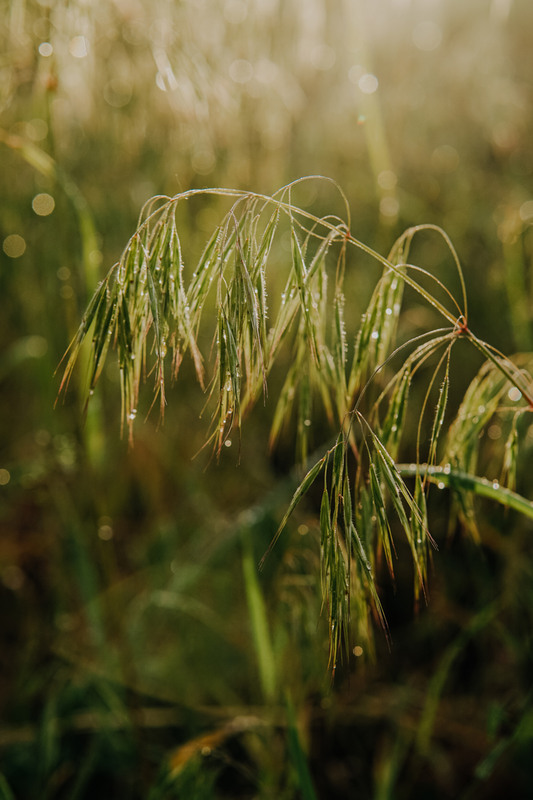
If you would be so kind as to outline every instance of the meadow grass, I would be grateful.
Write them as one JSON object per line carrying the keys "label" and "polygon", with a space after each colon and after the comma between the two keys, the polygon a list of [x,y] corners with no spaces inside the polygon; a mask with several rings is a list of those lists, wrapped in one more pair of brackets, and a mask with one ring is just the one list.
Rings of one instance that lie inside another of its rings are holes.
{"label": "meadow grass", "polygon": [[[0,394],[0,794],[22,800],[118,796],[126,798],[325,797],[421,798],[529,796],[531,784],[531,480],[533,428],[527,414],[531,335],[531,69],[531,11],[527,3],[286,0],[105,3],[4,2],[0,25],[0,289],[2,293]],[[66,391],[54,406],[62,368],[56,368],[101,277],[100,301]],[[133,274],[138,256],[141,273],[128,290],[101,270],[116,261]],[[156,201],[121,257],[144,200],[159,193]],[[338,181],[301,180],[277,195],[276,187],[318,172]],[[209,264],[210,289],[192,276],[198,264]],[[99,381],[85,410],[92,376]]]}
{"label": "meadow grass", "polygon": [[[94,392],[111,345],[118,351],[123,423],[132,437],[144,375],[154,381],[153,400],[165,412],[167,371],[176,382],[184,356],[190,355],[200,387],[206,391],[211,419],[205,442],[219,458],[224,446],[241,439],[242,419],[259,398],[268,401],[268,378],[285,343],[290,349],[292,363],[273,411],[272,447],[288,419],[295,414],[298,457],[304,473],[269,549],[273,547],[297,505],[322,475],[324,483],[320,513],[323,592],[331,636],[330,662],[334,670],[343,640],[349,653],[351,605],[377,610],[386,626],[374,579],[376,554],[383,554],[392,576],[394,568],[391,516],[397,518],[408,542],[414,563],[415,597],[425,593],[428,546],[433,544],[426,508],[425,492],[440,462],[441,484],[452,486],[464,506],[471,505],[471,493],[497,497],[499,502],[533,517],[533,504],[504,487],[476,476],[481,434],[496,414],[510,414],[515,422],[533,409],[533,384],[529,372],[477,337],[469,328],[466,290],[460,261],[447,235],[433,224],[409,229],[398,239],[387,259],[353,237],[345,198],[346,220],[331,215],[320,217],[293,204],[291,197],[300,180],[269,197],[241,191],[220,189],[192,190],[172,198],[154,197],[143,208],[138,224],[121,257],[94,294],[70,348],[61,388],[65,390],[86,339],[90,341],[88,397]],[[181,242],[178,207],[198,195],[226,197],[232,204],[212,233],[197,263],[190,264]],[[347,269],[358,270],[347,251],[352,248],[372,258],[382,271],[355,337],[349,342],[345,322],[344,276]],[[452,351],[459,340],[466,340],[487,359],[469,386],[450,426],[446,446],[438,446],[448,408]],[[413,239],[428,233],[443,238],[459,278],[459,298],[426,268],[408,262]],[[409,408],[409,386],[413,375],[427,362],[434,363],[420,413],[414,467],[399,469],[395,462]],[[398,344],[396,339],[405,289],[412,289],[446,324]],[[267,665],[267,635],[249,566],[245,567],[262,665]],[[320,413],[339,434],[330,447],[317,439],[313,447],[327,447],[318,459],[309,453],[310,429]],[[271,296],[269,276],[272,261],[277,270],[286,262],[286,284],[280,298]],[[515,480],[517,448],[506,446],[504,478]],[[432,419],[428,444],[422,440],[423,418]],[[264,691],[273,694],[272,678],[263,673]],[[409,490],[402,476],[415,475],[414,493]],[[511,409],[502,404],[503,397],[515,399]],[[206,341],[210,350],[204,354],[200,342]]]}

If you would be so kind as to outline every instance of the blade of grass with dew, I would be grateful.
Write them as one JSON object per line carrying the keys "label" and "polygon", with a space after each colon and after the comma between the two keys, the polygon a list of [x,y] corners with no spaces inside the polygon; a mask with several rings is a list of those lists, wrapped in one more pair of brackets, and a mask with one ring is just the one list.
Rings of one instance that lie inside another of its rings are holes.
{"label": "blade of grass with dew", "polygon": [[424,587],[423,577],[426,571],[426,566],[416,546],[416,534],[413,530],[412,523],[406,511],[406,506],[409,511],[411,519],[415,516],[422,517],[421,513],[415,503],[390,455],[375,433],[370,428],[370,435],[372,442],[372,452],[376,460],[370,458],[374,462],[378,476],[384,483],[387,489],[390,500],[403,529],[412,554],[415,567],[415,587],[417,592]]}
{"label": "blade of grass with dew", "polygon": [[393,387],[390,398],[386,415],[380,427],[379,437],[395,461],[397,455],[406,416],[411,379],[411,367],[408,361],[403,368],[395,375],[392,381]]}
{"label": "blade of grass with dew", "polygon": [[[362,541],[357,529],[353,523],[350,527],[349,537],[352,548],[357,553],[359,566],[363,584],[369,595],[374,609],[376,613],[381,626],[388,640],[389,639],[388,626],[384,610],[375,583],[372,565],[366,552]],[[367,635],[367,642],[370,643],[370,637]]]}
{"label": "blade of grass with dew", "polygon": [[297,427],[297,450],[299,461],[304,464],[308,461],[310,430],[313,416],[312,411],[312,393],[310,380],[307,370],[300,377],[298,386]]}
{"label": "blade of grass with dew", "polygon": [[527,403],[529,410],[533,410],[533,379],[529,371],[521,368],[495,348],[478,338],[469,329],[462,334],[496,367],[496,369],[507,377],[511,386],[516,388]]}
{"label": "blade of grass with dew", "polygon": [[447,407],[449,388],[449,374],[450,352],[448,349],[448,357],[446,361],[446,365],[444,377],[439,392],[431,433],[427,459],[429,464],[435,463],[439,438],[443,426],[445,413]]}
{"label": "blade of grass with dew", "polygon": [[386,509],[386,504],[383,495],[375,464],[371,461],[369,469],[370,477],[370,491],[374,507],[379,535],[379,544],[383,550],[390,576],[394,578],[393,552],[395,554],[391,531]]}
{"label": "blade of grass with dew", "polygon": [[[427,583],[427,567],[429,551],[428,544],[430,540],[426,498],[422,477],[421,470],[417,469],[415,476],[415,485],[413,494],[414,504],[417,513],[411,512],[410,520],[416,547],[418,554],[418,561],[421,571],[422,586]],[[417,588],[417,584],[415,584],[415,589]]]}
{"label": "blade of grass with dew", "polygon": [[261,561],[263,563],[267,555],[272,549],[286,526],[288,520],[297,506],[308,491],[326,464],[327,462],[327,455],[320,458],[309,470],[306,474],[294,493],[289,506],[266,552]]}
{"label": "blade of grass with dew", "polygon": [[443,462],[448,462],[454,467],[460,468],[467,472],[475,473],[477,466],[477,461],[480,437],[483,430],[498,408],[506,386],[506,376],[499,371],[495,365],[490,362],[485,362],[469,386],[456,415],[449,428],[443,458]]}
{"label": "blade of grass with dew", "polygon": [[332,360],[332,376],[330,380],[332,381],[334,388],[335,403],[339,420],[343,419],[348,403],[348,390],[346,376],[347,344],[346,337],[346,330],[344,316],[344,309],[345,299],[343,294],[337,288],[334,301]]}
{"label": "blade of grass with dew", "polygon": [[294,268],[300,300],[300,311],[303,317],[304,323],[304,332],[313,358],[318,363],[320,362],[318,345],[316,341],[315,328],[312,323],[310,312],[310,303],[308,281],[308,273],[300,243],[294,227],[291,229],[292,247],[292,256]]}
{"label": "blade of grass with dew", "polygon": [[511,428],[504,446],[504,455],[500,480],[500,484],[511,490],[515,490],[516,485],[518,454],[518,446],[519,442],[518,437],[517,424],[520,414],[515,412],[512,419]]}
{"label": "blade of grass with dew", "polygon": [[510,490],[501,486],[498,481],[492,481],[449,466],[432,466],[425,464],[416,465],[398,464],[397,469],[400,474],[405,477],[414,476],[419,469],[421,475],[426,476],[428,480],[442,488],[446,486],[457,491],[461,494],[470,493],[487,498],[516,511],[533,520],[533,502]]}
{"label": "blade of grass with dew", "polygon": [[278,440],[284,425],[288,423],[292,410],[296,393],[295,388],[298,378],[298,362],[292,364],[288,371],[276,405],[270,430],[269,441],[269,448],[273,449]]}
{"label": "blade of grass with dew", "polygon": [[348,386],[349,395],[353,397],[358,388],[365,383],[366,375],[375,369],[378,364],[384,362],[388,356],[394,341],[402,300],[404,283],[401,271],[401,264],[396,262],[398,254],[403,254],[400,248],[395,244],[389,257],[396,268],[395,271],[385,266],[381,277],[373,293],[368,307],[363,316],[361,326],[357,337]]}

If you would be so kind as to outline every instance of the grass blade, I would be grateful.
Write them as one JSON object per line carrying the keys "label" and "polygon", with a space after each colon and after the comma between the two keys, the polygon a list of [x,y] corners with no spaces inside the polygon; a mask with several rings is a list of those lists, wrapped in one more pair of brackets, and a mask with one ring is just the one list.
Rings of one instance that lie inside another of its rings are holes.
{"label": "grass blade", "polygon": [[288,520],[299,503],[305,495],[320,473],[327,461],[327,456],[324,456],[314,464],[306,474],[300,484],[297,488],[292,498],[289,506],[282,520],[278,529],[261,561],[261,565],[274,546],[285,527]]}

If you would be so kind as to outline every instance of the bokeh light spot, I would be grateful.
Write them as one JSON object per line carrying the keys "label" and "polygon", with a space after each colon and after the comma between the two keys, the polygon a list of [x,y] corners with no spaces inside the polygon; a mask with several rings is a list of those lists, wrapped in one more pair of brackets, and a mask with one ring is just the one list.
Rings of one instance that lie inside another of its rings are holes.
{"label": "bokeh light spot", "polygon": [[58,268],[57,272],[57,276],[61,281],[65,281],[69,279],[71,274],[70,270],[67,266],[63,266]]}
{"label": "bokeh light spot", "polygon": [[501,426],[496,423],[492,423],[494,424],[490,425],[487,432],[490,439],[492,440],[496,440],[500,439],[502,435],[502,431]]}
{"label": "bokeh light spot", "polygon": [[39,358],[45,355],[48,349],[48,341],[42,336],[35,335],[27,337],[25,344],[25,349],[28,356],[34,358]]}
{"label": "bokeh light spot", "polygon": [[202,175],[207,175],[212,171],[216,163],[216,159],[213,152],[210,148],[204,147],[206,148],[198,148],[193,154],[191,158],[191,165],[196,173]]}
{"label": "bokeh light spot", "polygon": [[452,173],[458,168],[460,160],[459,155],[456,149],[450,145],[446,144],[443,144],[434,149],[431,155],[431,164],[435,170],[441,173]]}
{"label": "bokeh light spot", "polygon": [[4,486],[8,484],[11,478],[11,476],[8,470],[4,468],[3,468],[1,469],[0,470],[0,485]]}
{"label": "bokeh light spot", "polygon": [[39,46],[38,50],[40,55],[44,57],[49,57],[54,53],[53,47],[50,42],[42,42]]}
{"label": "bokeh light spot", "polygon": [[359,89],[365,94],[372,94],[376,92],[378,88],[379,84],[378,78],[374,75],[370,73],[365,73],[359,78],[358,83]]}
{"label": "bokeh light spot", "polygon": [[130,83],[119,79],[112,79],[105,84],[103,91],[105,101],[111,106],[115,108],[122,108],[128,104],[132,96],[132,88]]}
{"label": "bokeh light spot", "polygon": [[74,295],[74,291],[70,285],[66,284],[67,285],[62,285],[59,290],[59,293],[62,299],[68,300],[72,299]]}
{"label": "bokeh light spot", "polygon": [[399,212],[399,203],[396,198],[391,196],[387,196],[382,198],[380,202],[380,213],[385,217],[392,218],[396,218]]}
{"label": "bokeh light spot", "polygon": [[103,541],[108,541],[112,539],[114,533],[111,525],[107,524],[101,524],[98,529],[98,537]]}
{"label": "bokeh light spot", "polygon": [[20,590],[23,586],[25,581],[25,577],[23,572],[17,564],[10,564],[3,569],[1,575],[2,583],[8,588],[14,591]]}
{"label": "bokeh light spot", "polygon": [[88,41],[85,36],[80,35],[72,38],[69,43],[69,51],[72,56],[79,59],[86,57],[88,54]]}
{"label": "bokeh light spot", "polygon": [[229,68],[229,73],[230,77],[234,82],[242,84],[247,83],[253,76],[253,68],[251,63],[244,59],[238,59],[233,61]]}
{"label": "bokeh light spot", "polygon": [[17,258],[23,255],[26,249],[26,243],[23,237],[17,234],[10,234],[3,240],[3,249],[7,256],[11,258]]}
{"label": "bokeh light spot", "polygon": [[384,170],[378,174],[377,179],[378,184],[383,190],[388,191],[392,191],[396,187],[397,181],[397,177],[395,173],[391,170]]}
{"label": "bokeh light spot", "polygon": [[528,200],[522,204],[519,210],[519,216],[523,222],[533,222],[533,200]]}
{"label": "bokeh light spot", "polygon": [[348,77],[349,81],[355,85],[357,85],[362,76],[365,74],[365,69],[359,64],[353,64],[348,71]]}
{"label": "bokeh light spot", "polygon": [[49,193],[39,193],[33,198],[32,207],[35,213],[40,216],[48,216],[54,211],[55,205],[55,200]]}

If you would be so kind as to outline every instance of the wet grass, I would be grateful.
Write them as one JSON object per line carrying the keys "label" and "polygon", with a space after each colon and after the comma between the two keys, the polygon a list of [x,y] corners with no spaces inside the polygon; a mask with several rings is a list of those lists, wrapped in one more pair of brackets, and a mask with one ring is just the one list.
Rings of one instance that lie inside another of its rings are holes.
{"label": "wet grass", "polygon": [[[531,437],[525,373],[530,345],[531,91],[526,3],[435,4],[430,11],[412,3],[331,5],[242,3],[137,7],[9,2],[2,22],[0,272],[2,297],[0,524],[1,656],[0,794],[6,798],[169,797],[494,797],[530,794],[531,698]],[[100,302],[67,391],[56,405],[61,371],[55,372],[101,279]],[[402,231],[425,222],[445,230],[460,257],[468,306],[453,255],[442,237],[428,230],[392,248]],[[333,185],[307,180],[271,200],[278,187],[316,172],[333,177],[348,199],[352,219]],[[131,239],[142,203],[157,193],[167,196],[140,235]],[[84,415],[90,360],[98,355],[96,388]],[[193,275],[198,262],[211,265],[211,295]],[[164,423],[152,403],[153,387],[166,398]],[[289,508],[293,511],[260,570],[259,565]],[[206,186],[237,187],[233,197],[199,191]],[[371,563],[373,583],[363,577],[360,543]],[[183,283],[169,304],[171,276],[178,285],[181,260]],[[389,643],[375,616],[380,607],[388,625]],[[126,427],[135,408],[133,447]],[[180,375],[172,383],[171,355]],[[341,659],[336,643],[350,642]],[[204,247],[216,231],[211,255]]]}

